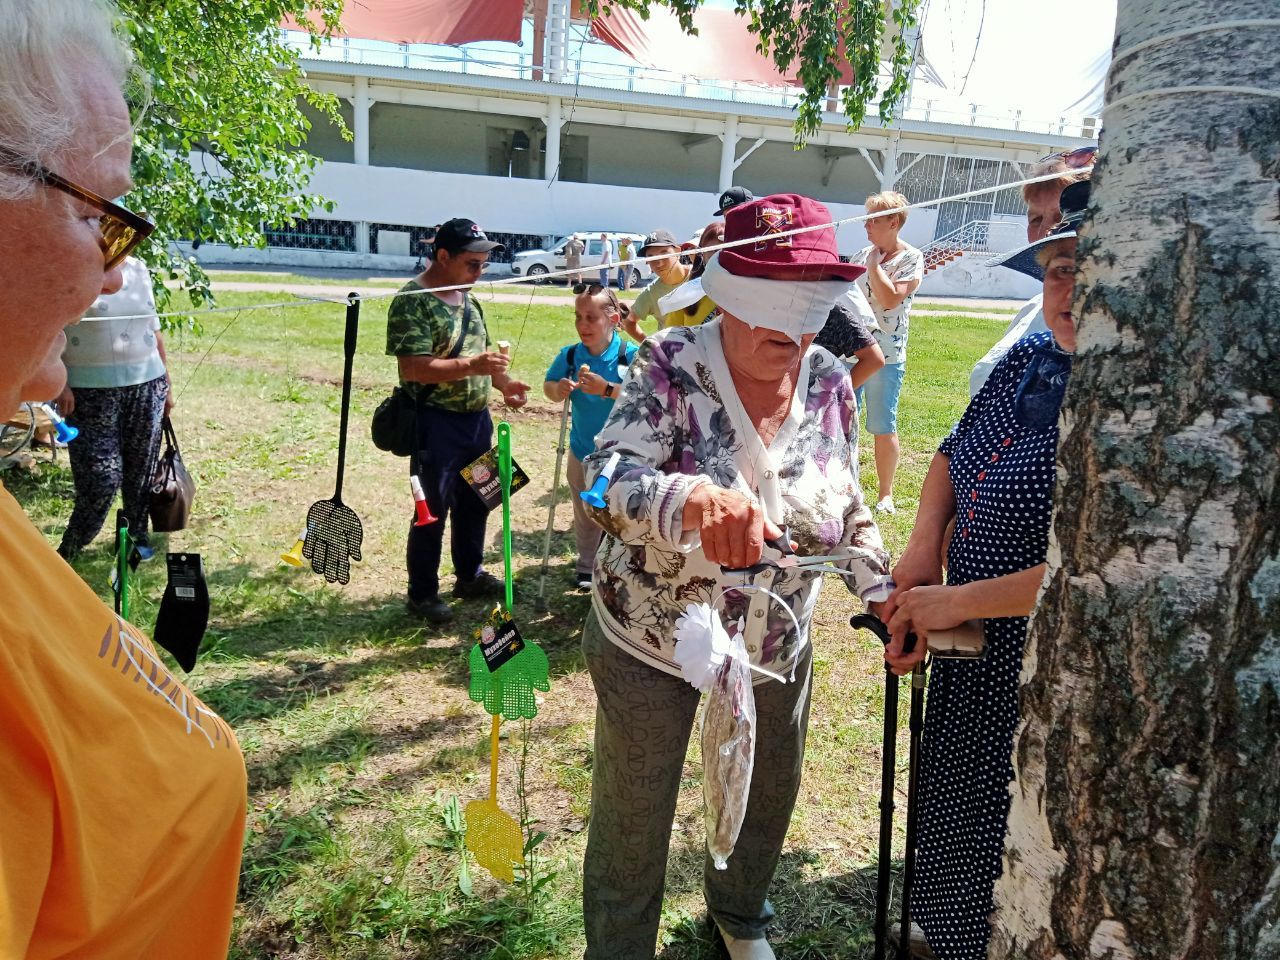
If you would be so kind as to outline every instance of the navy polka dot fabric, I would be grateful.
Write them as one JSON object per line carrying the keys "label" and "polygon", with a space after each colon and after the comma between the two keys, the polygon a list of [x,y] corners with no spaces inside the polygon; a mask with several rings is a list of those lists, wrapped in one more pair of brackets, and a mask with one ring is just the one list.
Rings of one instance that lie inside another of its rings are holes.
{"label": "navy polka dot fabric", "polygon": [[[985,620],[987,655],[982,661],[933,660],[923,743],[917,879],[913,895],[913,912],[940,960],[983,960],[986,956],[993,888],[999,874],[1009,806],[1008,785],[1012,778],[1011,747],[1018,716],[1018,681],[1029,619],[1006,618]],[[956,525],[948,556],[948,584],[962,584],[1018,572],[1046,560],[1058,435],[1057,423],[1038,429],[1021,424],[1015,414],[1015,397],[1036,349],[1051,345],[1051,333],[1040,333],[1023,339],[1003,358],[939,451],[950,458],[950,474],[956,501]]]}

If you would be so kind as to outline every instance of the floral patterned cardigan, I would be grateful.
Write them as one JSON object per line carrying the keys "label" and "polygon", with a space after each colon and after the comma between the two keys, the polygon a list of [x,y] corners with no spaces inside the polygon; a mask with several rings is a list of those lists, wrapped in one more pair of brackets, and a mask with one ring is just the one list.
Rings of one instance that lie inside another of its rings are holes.
{"label": "floral patterned cardigan", "polygon": [[[851,572],[845,583],[861,595],[885,582],[889,558],[862,494],[857,475],[855,398],[845,367],[823,348],[811,347],[803,358],[790,412],[767,450],[739,399],[723,352],[719,319],[699,326],[666,329],[645,341],[629,371],[612,412],[584,464],[587,483],[592,484],[614,452],[621,456],[606,495],[607,507],[592,512],[606,533],[595,563],[593,605],[603,631],[616,644],[656,668],[677,676],[681,673],[674,657],[676,621],[689,603],[711,603],[725,590],[718,607],[731,634],[740,629],[752,661],[776,672],[791,671],[805,643],[822,578],[818,572],[769,567],[750,581],[766,590],[737,590],[748,579],[741,573],[726,574],[702,555],[698,531],[682,531],[683,508],[690,491],[707,482],[757,497],[772,520],[787,525],[799,555],[823,555],[847,546],[869,549],[871,560],[845,560],[836,565]],[[781,608],[779,600],[788,606],[796,622]]]}

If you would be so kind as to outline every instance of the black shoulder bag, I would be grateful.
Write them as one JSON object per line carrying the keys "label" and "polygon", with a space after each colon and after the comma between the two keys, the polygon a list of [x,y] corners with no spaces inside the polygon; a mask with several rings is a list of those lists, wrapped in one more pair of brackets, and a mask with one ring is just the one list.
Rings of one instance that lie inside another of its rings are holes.
{"label": "black shoulder bag", "polygon": [[[434,389],[435,384],[418,384],[417,397],[400,386],[396,386],[388,397],[378,404],[371,421],[371,439],[378,449],[403,457],[411,456],[417,448],[417,421],[418,403]],[[460,354],[470,330],[472,316],[470,294],[464,300],[463,321],[460,335],[446,359],[456,359]]]}

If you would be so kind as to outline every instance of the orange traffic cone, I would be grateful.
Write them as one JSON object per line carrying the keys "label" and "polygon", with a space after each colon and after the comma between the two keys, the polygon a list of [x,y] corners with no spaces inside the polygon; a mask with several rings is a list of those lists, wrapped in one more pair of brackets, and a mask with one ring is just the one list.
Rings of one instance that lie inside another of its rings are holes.
{"label": "orange traffic cone", "polygon": [[419,477],[415,474],[410,475],[410,484],[415,506],[416,518],[414,525],[420,527],[436,522],[438,518],[431,514]]}

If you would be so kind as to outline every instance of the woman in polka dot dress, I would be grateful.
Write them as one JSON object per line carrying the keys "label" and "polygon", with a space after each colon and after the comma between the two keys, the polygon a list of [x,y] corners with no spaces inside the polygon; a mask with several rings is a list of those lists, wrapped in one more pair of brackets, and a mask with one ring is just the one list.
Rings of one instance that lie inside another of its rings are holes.
{"label": "woman in polka dot dress", "polygon": [[[1047,238],[1013,254],[1005,264],[1044,279],[1044,311],[1049,332],[1024,337],[1004,357],[935,456],[924,484],[916,527],[893,576],[899,586],[882,611],[895,636],[885,655],[896,673],[908,673],[925,653],[901,654],[902,641],[911,630],[927,643],[928,632],[983,618],[988,655],[982,660],[935,660],[932,664],[924,735],[916,883],[913,892],[913,913],[935,955],[943,960],[981,960],[986,957],[993,889],[1000,872],[1009,803],[1012,739],[1018,720],[1018,683],[1028,622],[1045,569],[1058,437],[1058,416],[1076,337],[1070,309],[1075,270],[1075,230],[1087,204],[1087,182],[1063,192],[1064,219]],[[947,553],[947,583],[943,587],[940,554],[946,527],[954,516],[956,526]]]}

